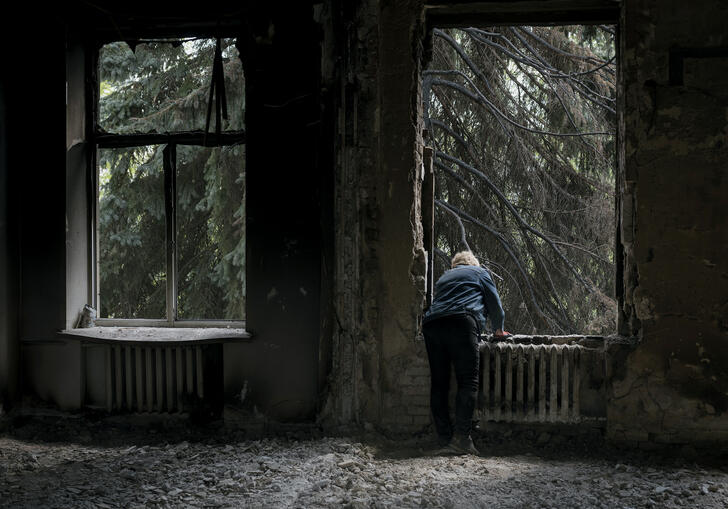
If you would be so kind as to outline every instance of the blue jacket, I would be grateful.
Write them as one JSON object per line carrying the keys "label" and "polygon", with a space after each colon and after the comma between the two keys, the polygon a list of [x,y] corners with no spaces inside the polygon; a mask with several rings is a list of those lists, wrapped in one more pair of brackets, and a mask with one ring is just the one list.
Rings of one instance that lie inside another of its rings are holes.
{"label": "blue jacket", "polygon": [[502,306],[499,295],[488,270],[481,267],[468,265],[460,265],[444,273],[435,284],[433,303],[425,314],[423,322],[426,323],[434,319],[466,313],[471,315],[477,320],[481,331],[485,331],[486,320],[489,316],[494,330],[503,329],[505,315]]}

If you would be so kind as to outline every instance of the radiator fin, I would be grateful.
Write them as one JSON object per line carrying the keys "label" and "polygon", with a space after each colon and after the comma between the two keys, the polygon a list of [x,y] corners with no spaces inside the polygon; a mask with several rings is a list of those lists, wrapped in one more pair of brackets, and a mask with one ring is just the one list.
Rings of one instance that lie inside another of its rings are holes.
{"label": "radiator fin", "polygon": [[177,347],[169,347],[116,345],[106,347],[105,358],[106,368],[106,407],[108,411],[156,413],[186,411],[193,407],[196,401],[204,398],[203,371],[203,346]]}
{"label": "radiator fin", "polygon": [[579,401],[579,386],[581,379],[580,347],[576,345],[529,345],[501,343],[489,344],[481,350],[481,378],[479,400],[480,414],[485,420],[511,422],[577,422],[581,420]]}

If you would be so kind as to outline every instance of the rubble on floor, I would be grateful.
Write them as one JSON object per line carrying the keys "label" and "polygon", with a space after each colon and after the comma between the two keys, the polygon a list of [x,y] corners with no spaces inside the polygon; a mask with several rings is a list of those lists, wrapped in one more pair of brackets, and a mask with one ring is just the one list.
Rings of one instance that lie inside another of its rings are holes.
{"label": "rubble on floor", "polygon": [[480,437],[476,442],[483,456],[434,456],[423,441],[394,442],[373,434],[356,438],[318,436],[315,432],[284,434],[280,437],[251,439],[242,432],[205,428],[130,427],[105,421],[90,422],[83,419],[45,418],[17,419],[0,433],[0,507],[86,508],[183,507],[400,508],[405,507],[460,508],[476,507],[523,508],[670,508],[675,507],[728,508],[728,464],[721,462],[676,458],[612,450],[597,441],[561,440],[547,433]]}

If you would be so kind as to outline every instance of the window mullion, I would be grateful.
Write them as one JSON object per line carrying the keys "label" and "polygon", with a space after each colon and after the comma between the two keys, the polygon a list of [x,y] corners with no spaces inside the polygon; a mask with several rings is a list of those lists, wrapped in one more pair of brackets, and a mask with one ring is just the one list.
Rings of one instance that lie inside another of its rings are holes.
{"label": "window mullion", "polygon": [[163,154],[165,189],[165,212],[166,234],[166,315],[169,326],[173,326],[177,316],[177,264],[176,241],[176,144],[170,143],[165,148]]}
{"label": "window mullion", "polygon": [[99,51],[97,46],[89,55],[86,62],[87,69],[85,99],[86,103],[85,122],[85,135],[87,143],[93,148],[91,154],[88,155],[89,173],[89,185],[88,196],[93,199],[93,204],[89,209],[89,231],[88,229],[90,268],[90,301],[97,311],[97,316],[101,317],[100,276],[101,270],[100,263],[99,214],[99,200],[100,196],[99,187],[98,147],[95,142],[98,124],[99,96]]}

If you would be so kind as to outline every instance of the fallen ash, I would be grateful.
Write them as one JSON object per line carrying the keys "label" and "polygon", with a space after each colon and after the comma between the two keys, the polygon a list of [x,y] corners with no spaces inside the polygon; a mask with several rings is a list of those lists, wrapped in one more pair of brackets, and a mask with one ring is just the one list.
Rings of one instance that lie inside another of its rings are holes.
{"label": "fallen ash", "polygon": [[490,433],[476,441],[484,456],[435,456],[424,441],[394,441],[372,434],[349,437],[324,437],[318,431],[289,432],[277,437],[253,439],[221,428],[155,427],[136,428],[106,421],[34,417],[6,422],[0,437],[0,507],[56,508],[279,507],[306,508],[335,507],[365,508],[408,507],[457,508],[479,507],[524,508],[670,508],[679,507],[728,508],[728,468],[725,463],[703,461],[693,453],[691,458],[658,456],[653,453],[629,453],[608,448],[597,440],[562,437],[548,433]]}

